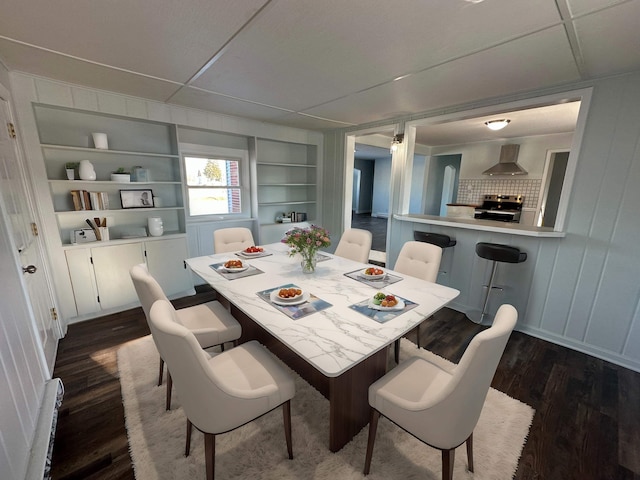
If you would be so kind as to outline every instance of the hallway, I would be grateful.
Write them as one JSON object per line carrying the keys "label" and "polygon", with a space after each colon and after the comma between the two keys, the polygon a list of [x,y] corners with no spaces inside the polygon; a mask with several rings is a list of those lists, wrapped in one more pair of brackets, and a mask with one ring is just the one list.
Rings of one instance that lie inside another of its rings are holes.
{"label": "hallway", "polygon": [[[386,256],[383,255],[386,251],[387,218],[376,217],[372,217],[369,213],[365,214],[357,214],[353,213],[352,218],[351,227],[370,231],[372,234],[372,242],[370,260],[375,262],[384,264]],[[381,253],[374,253],[376,252],[383,252]]]}

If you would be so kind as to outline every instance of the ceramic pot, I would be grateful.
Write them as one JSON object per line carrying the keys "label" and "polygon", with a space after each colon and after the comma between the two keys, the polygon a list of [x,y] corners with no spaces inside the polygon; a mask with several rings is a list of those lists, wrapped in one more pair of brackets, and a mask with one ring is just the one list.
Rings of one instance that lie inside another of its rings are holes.
{"label": "ceramic pot", "polygon": [[96,180],[96,173],[92,164],[89,160],[81,160],[79,166],[79,176],[81,180]]}
{"label": "ceramic pot", "polygon": [[149,217],[148,220],[148,229],[150,235],[155,237],[162,236],[163,232],[163,221],[161,217]]}

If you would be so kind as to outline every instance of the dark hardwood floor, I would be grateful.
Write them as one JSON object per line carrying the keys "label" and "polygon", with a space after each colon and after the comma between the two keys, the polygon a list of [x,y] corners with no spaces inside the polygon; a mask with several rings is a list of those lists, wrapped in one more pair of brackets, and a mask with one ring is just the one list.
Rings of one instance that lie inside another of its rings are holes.
{"label": "dark hardwood floor", "polygon": [[[494,387],[536,408],[528,440],[523,450],[515,479],[567,480],[614,479],[619,480],[640,479],[640,374],[595,358],[514,331],[510,339],[493,382]],[[60,413],[54,448],[52,477],[56,479],[134,479],[129,455],[117,367],[116,352],[121,345],[149,333],[142,310],[135,309],[70,326],[66,337],[61,340],[54,375],[61,378],[66,390]],[[482,329],[457,312],[446,308],[421,327],[421,343],[429,350],[455,362],[459,360],[471,338]],[[211,300],[216,296],[209,288],[200,288],[197,295],[173,302],[177,308]],[[415,341],[415,333],[410,331],[408,338]]]}
{"label": "dark hardwood floor", "polygon": [[386,242],[387,224],[388,220],[385,218],[377,217],[373,217],[369,214],[357,214],[353,213],[352,218],[351,227],[370,231],[372,234],[372,244],[371,249],[374,250],[384,252],[386,251]]}

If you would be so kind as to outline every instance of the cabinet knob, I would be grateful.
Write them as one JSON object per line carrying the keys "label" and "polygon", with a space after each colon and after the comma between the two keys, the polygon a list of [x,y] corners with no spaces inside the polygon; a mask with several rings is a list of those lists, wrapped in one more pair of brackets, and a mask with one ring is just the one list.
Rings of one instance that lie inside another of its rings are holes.
{"label": "cabinet knob", "polygon": [[37,267],[33,265],[28,265],[30,266],[22,267],[23,273],[27,273],[32,274],[36,273],[37,269]]}

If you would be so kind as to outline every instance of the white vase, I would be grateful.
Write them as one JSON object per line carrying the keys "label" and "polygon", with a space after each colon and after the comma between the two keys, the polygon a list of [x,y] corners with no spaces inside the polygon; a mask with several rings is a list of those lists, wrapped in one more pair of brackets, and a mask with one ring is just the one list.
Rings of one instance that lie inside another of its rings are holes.
{"label": "white vase", "polygon": [[163,232],[163,222],[161,217],[148,217],[148,229],[150,235],[155,237],[162,236]]}
{"label": "white vase", "polygon": [[96,173],[92,164],[89,160],[81,160],[79,166],[78,173],[79,171],[79,176],[81,180],[96,180]]}

